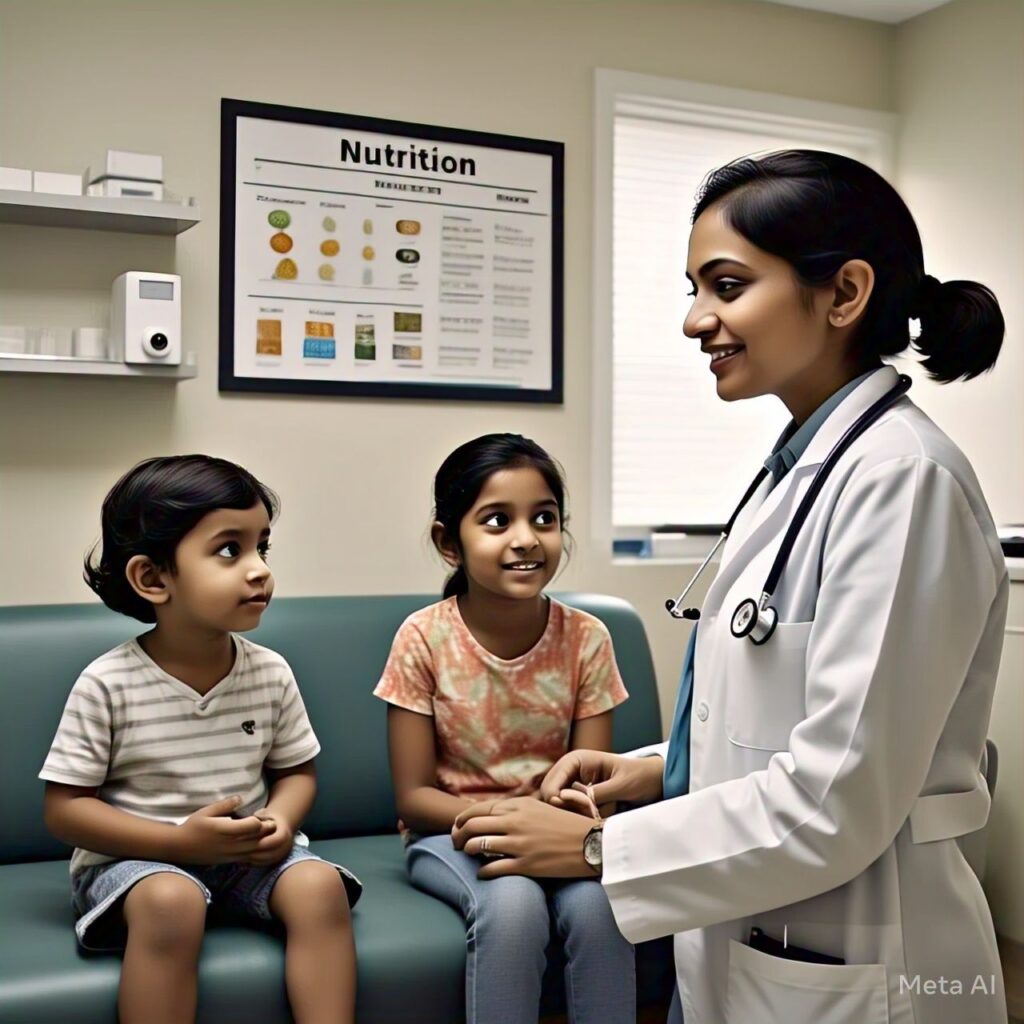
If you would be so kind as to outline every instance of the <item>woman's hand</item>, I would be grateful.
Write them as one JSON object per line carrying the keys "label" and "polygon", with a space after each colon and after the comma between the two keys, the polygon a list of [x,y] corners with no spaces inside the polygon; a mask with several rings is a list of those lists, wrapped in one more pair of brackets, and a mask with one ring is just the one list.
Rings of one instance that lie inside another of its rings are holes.
{"label": "woman's hand", "polygon": [[453,845],[468,854],[495,857],[481,867],[477,877],[486,879],[510,875],[525,875],[533,877],[594,877],[594,871],[583,859],[583,841],[593,825],[593,820],[558,808],[529,797],[483,801],[468,808],[458,815],[452,830]]}
{"label": "woman's hand", "polygon": [[541,786],[541,798],[557,807],[576,806],[573,791],[586,794],[594,804],[599,805],[620,801],[643,803],[658,799],[662,796],[664,760],[657,756],[630,758],[602,751],[576,750],[563,755],[549,770]]}

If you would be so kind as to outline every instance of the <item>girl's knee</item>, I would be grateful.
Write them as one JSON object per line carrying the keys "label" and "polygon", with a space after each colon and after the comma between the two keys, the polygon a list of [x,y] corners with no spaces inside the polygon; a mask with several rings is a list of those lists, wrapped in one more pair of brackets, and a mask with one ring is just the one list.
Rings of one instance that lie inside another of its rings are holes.
{"label": "girl's knee", "polygon": [[483,887],[476,902],[476,911],[473,922],[478,939],[485,932],[488,936],[488,941],[494,941],[500,937],[513,943],[531,940],[546,943],[550,933],[550,918],[545,893],[536,882],[528,878],[510,876],[489,880]]}
{"label": "girl's knee", "polygon": [[562,933],[576,929],[585,932],[603,928],[618,931],[608,899],[601,884],[595,880],[581,880],[564,886],[556,895],[553,901],[554,913],[559,929]]}
{"label": "girl's knee", "polygon": [[133,886],[125,898],[124,915],[130,938],[164,950],[180,948],[197,947],[203,937],[206,915],[206,899],[196,883],[188,878],[169,872],[160,872],[145,877]]}

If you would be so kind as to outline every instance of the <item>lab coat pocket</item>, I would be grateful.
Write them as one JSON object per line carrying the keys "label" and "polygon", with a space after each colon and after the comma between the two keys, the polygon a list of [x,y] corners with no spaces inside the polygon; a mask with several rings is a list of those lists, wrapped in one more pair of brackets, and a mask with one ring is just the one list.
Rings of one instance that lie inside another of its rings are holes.
{"label": "lab coat pocket", "polygon": [[764,645],[755,645],[748,639],[727,638],[728,652],[726,660],[726,732],[731,742],[740,746],[773,751],[787,750],[791,731],[805,716],[805,693],[807,644],[813,621],[792,623],[780,623]]}
{"label": "lab coat pocket", "polygon": [[726,1009],[726,1024],[791,1024],[795,1022],[828,1022],[832,1024],[889,1024],[886,967],[880,964],[850,965],[827,965],[793,961],[768,955],[732,939],[730,949]]}

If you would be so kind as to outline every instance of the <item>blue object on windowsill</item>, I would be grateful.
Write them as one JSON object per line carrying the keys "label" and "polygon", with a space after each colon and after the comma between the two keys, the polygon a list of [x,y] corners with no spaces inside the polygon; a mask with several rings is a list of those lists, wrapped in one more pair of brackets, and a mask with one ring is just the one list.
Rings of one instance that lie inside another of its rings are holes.
{"label": "blue object on windowsill", "polygon": [[613,556],[640,557],[649,557],[650,553],[650,544],[648,539],[644,538],[620,538],[618,539],[613,539]]}

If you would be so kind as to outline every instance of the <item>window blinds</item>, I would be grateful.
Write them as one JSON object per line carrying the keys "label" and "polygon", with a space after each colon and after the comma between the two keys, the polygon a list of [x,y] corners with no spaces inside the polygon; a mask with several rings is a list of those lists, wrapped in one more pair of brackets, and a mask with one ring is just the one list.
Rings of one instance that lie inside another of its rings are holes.
{"label": "window blinds", "polygon": [[831,149],[864,160],[867,155],[853,146],[831,143],[819,129],[812,138],[732,121],[738,128],[723,127],[714,116],[695,116],[682,123],[620,100],[614,120],[612,302],[613,373],[612,394],[612,525],[616,528],[723,524],[790,417],[774,396],[728,404],[718,399],[707,356],[700,354],[698,341],[682,334],[683,321],[691,301],[685,273],[690,216],[700,184],[710,170],[739,156],[785,148]]}

